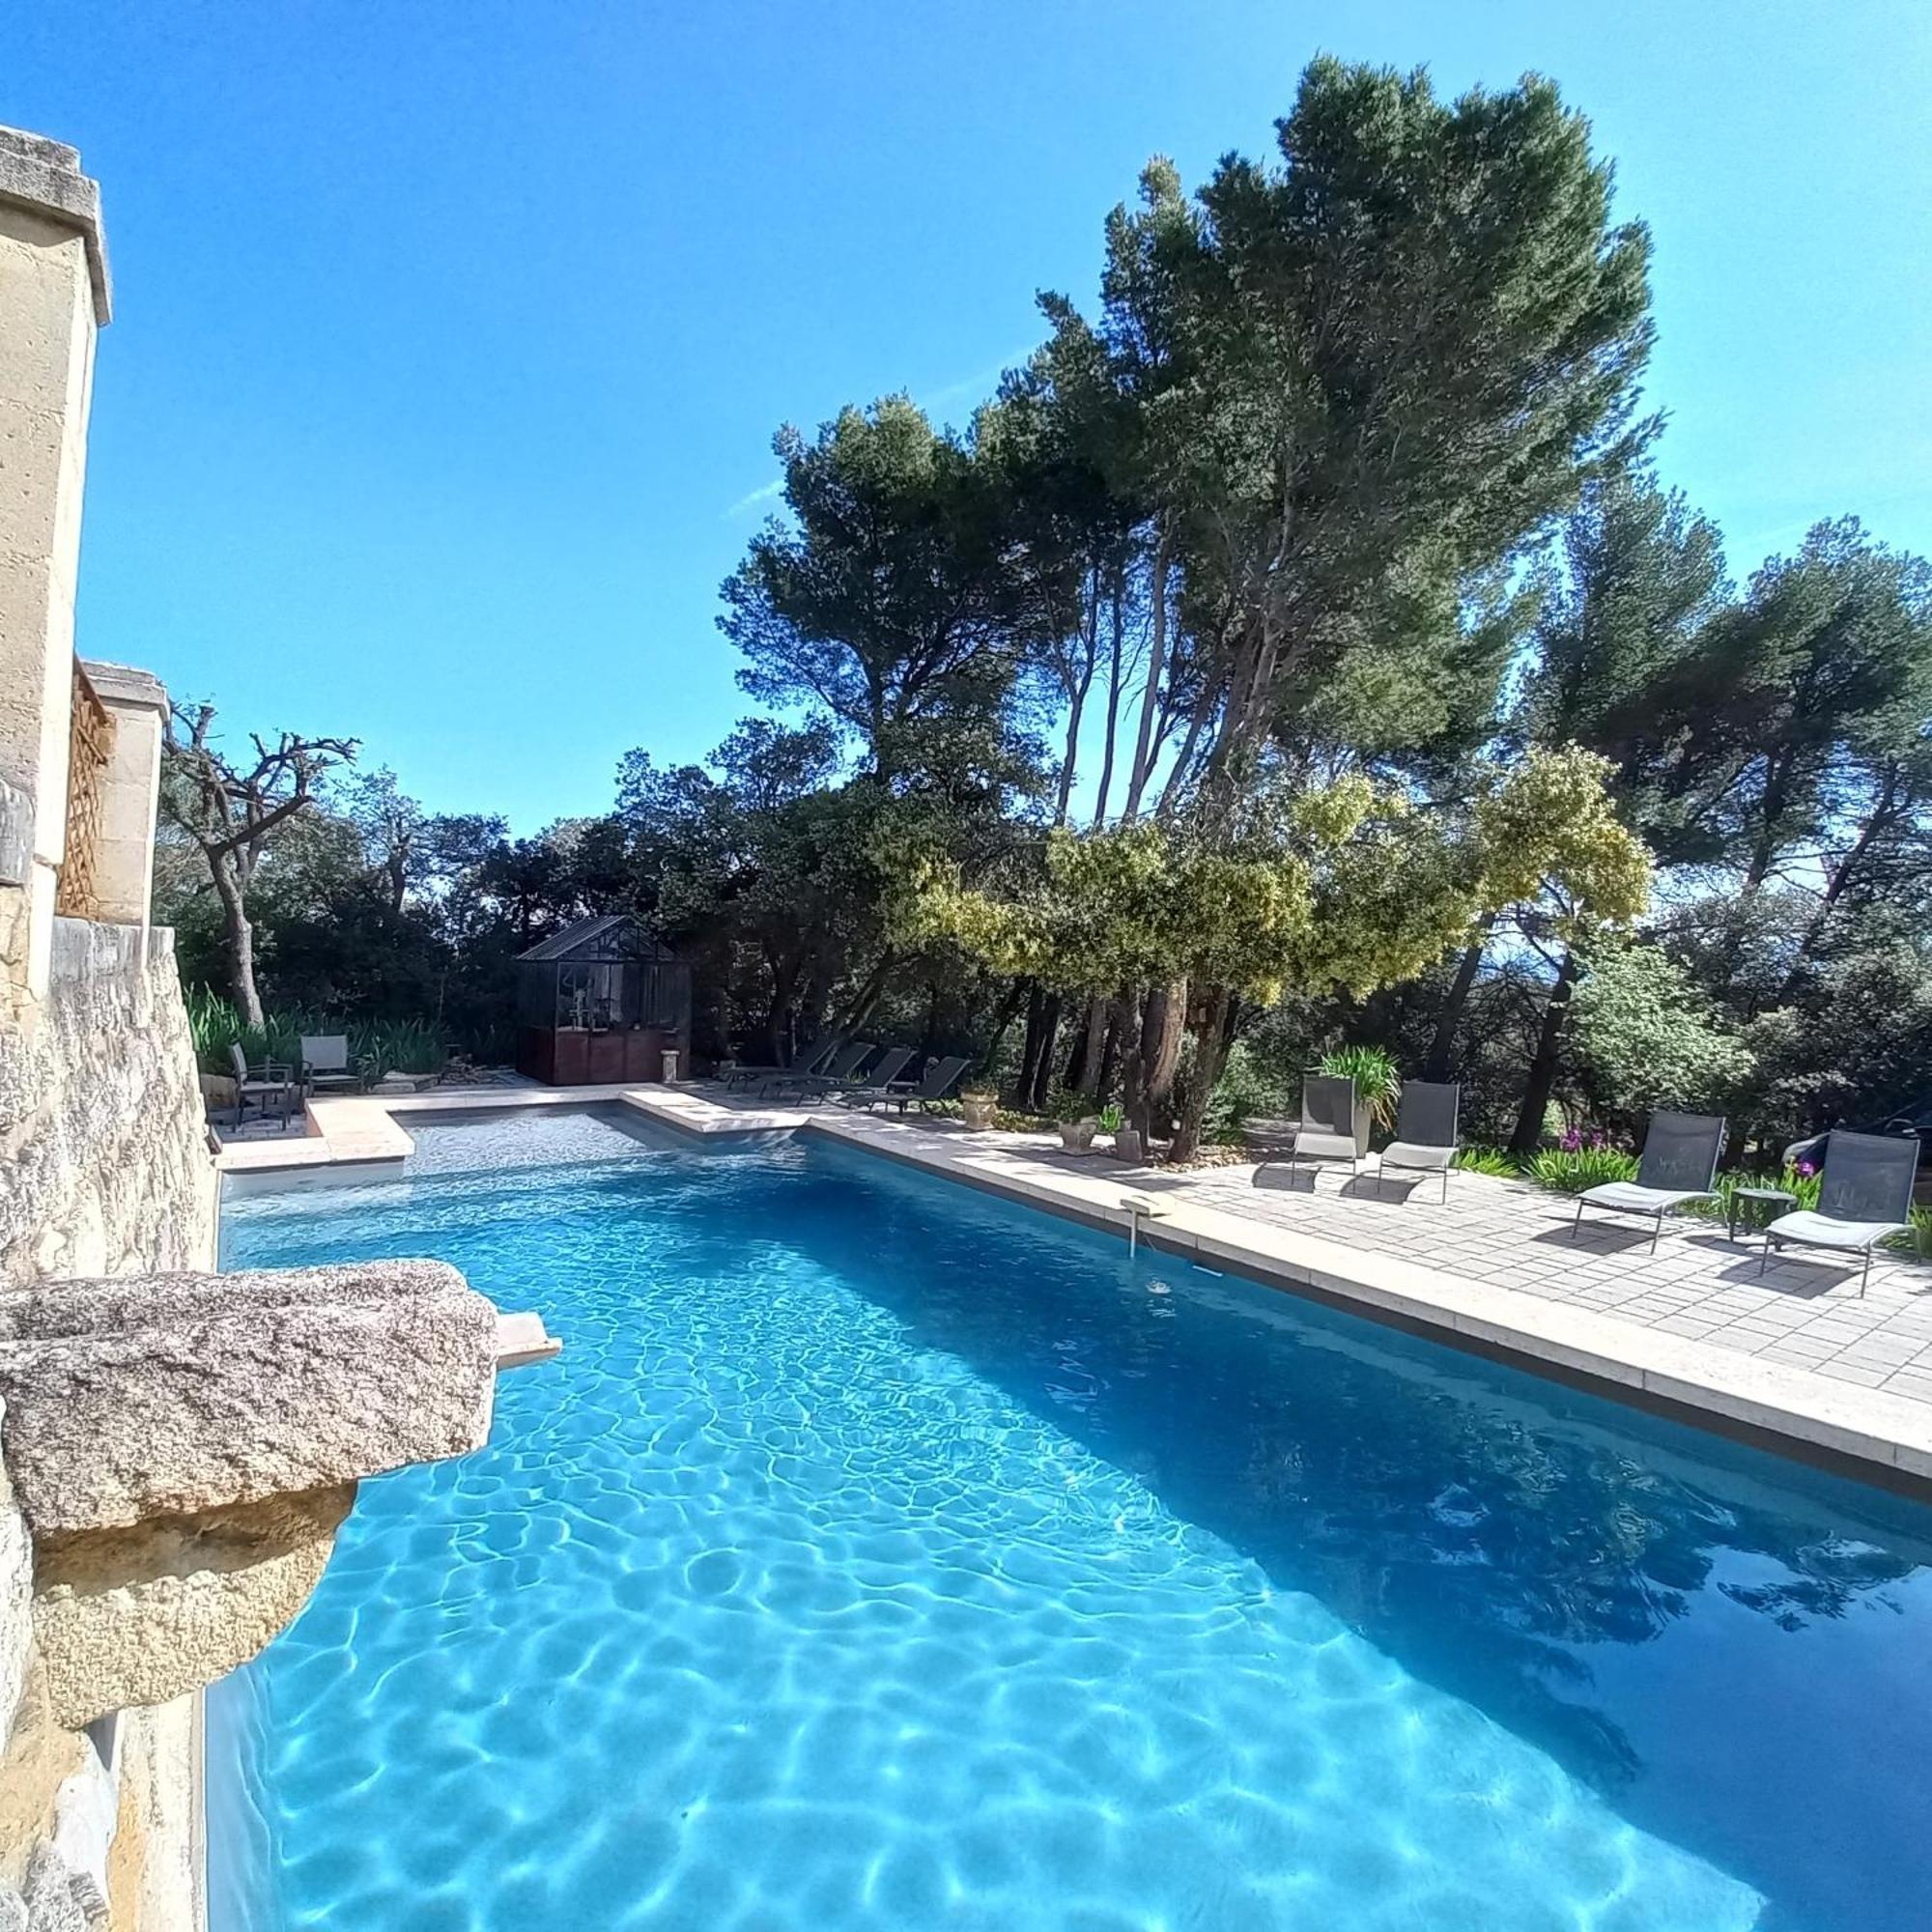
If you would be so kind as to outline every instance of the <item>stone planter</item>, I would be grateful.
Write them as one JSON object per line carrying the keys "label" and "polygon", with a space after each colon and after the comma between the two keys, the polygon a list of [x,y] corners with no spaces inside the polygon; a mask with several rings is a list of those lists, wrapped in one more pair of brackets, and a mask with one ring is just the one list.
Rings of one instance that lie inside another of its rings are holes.
{"label": "stone planter", "polygon": [[1097,1118],[1088,1118],[1075,1121],[1061,1121],[1058,1124],[1063,1150],[1070,1153],[1085,1153],[1091,1151],[1093,1140],[1098,1125]]}
{"label": "stone planter", "polygon": [[1115,1131],[1112,1140],[1112,1151],[1116,1158],[1134,1164],[1140,1163],[1144,1157],[1141,1133],[1136,1129],[1123,1127]]}
{"label": "stone planter", "polygon": [[998,1102],[995,1095],[961,1095],[962,1122],[969,1130],[980,1131],[991,1129]]}

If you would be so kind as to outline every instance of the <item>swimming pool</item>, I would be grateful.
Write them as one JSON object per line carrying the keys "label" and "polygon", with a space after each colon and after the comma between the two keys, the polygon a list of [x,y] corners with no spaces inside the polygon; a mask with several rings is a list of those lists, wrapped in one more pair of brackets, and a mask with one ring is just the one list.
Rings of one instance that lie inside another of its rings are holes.
{"label": "swimming pool", "polygon": [[1402,1928],[1402,1932],[1822,1932],[1922,1929],[1932,1881],[1932,1510],[1166,1257],[826,1145],[724,1151],[633,1137],[594,1114],[423,1128],[412,1179],[232,1202],[224,1234],[230,1266],[434,1253],[505,1307],[539,1307],[565,1354],[501,1379],[493,1443],[472,1458],[368,1482],[312,1605],[256,1663],[209,1693],[212,1931],[676,1928]]}

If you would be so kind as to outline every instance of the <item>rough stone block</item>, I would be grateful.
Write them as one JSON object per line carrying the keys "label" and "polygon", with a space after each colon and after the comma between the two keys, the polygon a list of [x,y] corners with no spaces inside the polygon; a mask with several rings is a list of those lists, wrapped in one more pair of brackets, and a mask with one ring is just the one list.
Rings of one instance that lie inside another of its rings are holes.
{"label": "rough stone block", "polygon": [[43,1284],[0,1296],[0,1397],[7,1405],[6,1455],[19,1503],[37,1541],[56,1532],[103,1528],[329,1487],[409,1464],[465,1454],[487,1440],[495,1387],[497,1311],[447,1264],[418,1260],[219,1276],[192,1274]]}
{"label": "rough stone block", "polygon": [[320,1578],[355,1492],[350,1485],[181,1518],[156,1519],[130,1528],[49,1537],[40,1545],[32,1627],[45,1666],[52,1710],[58,1722],[75,1729],[114,1710],[158,1704],[219,1678],[254,1656],[298,1613]]}

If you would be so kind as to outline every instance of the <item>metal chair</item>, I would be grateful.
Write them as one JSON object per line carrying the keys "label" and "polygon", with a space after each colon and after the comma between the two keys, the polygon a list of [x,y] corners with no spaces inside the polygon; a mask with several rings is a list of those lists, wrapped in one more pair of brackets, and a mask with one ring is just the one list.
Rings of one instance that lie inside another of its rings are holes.
{"label": "metal chair", "polygon": [[1460,1084],[1412,1081],[1404,1082],[1399,1106],[1396,1138],[1379,1155],[1381,1173],[1393,1169],[1415,1173],[1438,1172],[1441,1177],[1441,1200],[1446,1205],[1448,1178],[1457,1152],[1460,1107]]}
{"label": "metal chair", "polygon": [[1573,1240],[1578,1232],[1583,1207],[1589,1206],[1611,1211],[1649,1216],[1654,1222],[1651,1253],[1656,1253],[1664,1212],[1688,1201],[1715,1198],[1714,1180],[1725,1135],[1724,1118],[1666,1112],[1652,1115],[1635,1180],[1604,1183],[1580,1194],[1573,1226]]}
{"label": "metal chair", "polygon": [[1827,1138],[1818,1208],[1788,1212],[1768,1224],[1759,1273],[1765,1272],[1774,1245],[1789,1243],[1863,1255],[1859,1293],[1866,1293],[1873,1248],[1886,1237],[1911,1230],[1910,1211],[1920,1148],[1916,1136],[1870,1135],[1833,1129]]}

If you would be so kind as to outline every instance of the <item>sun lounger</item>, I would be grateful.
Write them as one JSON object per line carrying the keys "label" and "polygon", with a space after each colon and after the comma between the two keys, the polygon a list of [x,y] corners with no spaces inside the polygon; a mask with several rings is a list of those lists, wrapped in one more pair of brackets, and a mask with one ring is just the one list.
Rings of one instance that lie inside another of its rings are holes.
{"label": "sun lounger", "polygon": [[910,1104],[919,1104],[923,1111],[950,1098],[952,1091],[971,1063],[965,1055],[942,1059],[929,1063],[918,1082],[901,1080],[891,1082],[878,1097],[896,1102],[900,1115],[904,1114]]}
{"label": "sun lounger", "polygon": [[890,1097],[890,1090],[913,1056],[912,1049],[900,1047],[887,1050],[864,1080],[830,1094],[838,1104],[849,1107],[868,1107],[876,1101]]}
{"label": "sun lounger", "polygon": [[1910,1229],[1910,1211],[1919,1151],[1917,1136],[1872,1135],[1834,1130],[1827,1138],[1817,1209],[1794,1209],[1771,1222],[1765,1230],[1766,1243],[1759,1272],[1764,1272],[1774,1247],[1788,1243],[1863,1256],[1860,1292],[1862,1296],[1868,1284],[1872,1251],[1882,1240]]}
{"label": "sun lounger", "polygon": [[1690,1201],[1715,1198],[1713,1185],[1726,1127],[1722,1118],[1660,1111],[1651,1118],[1635,1181],[1604,1183],[1580,1194],[1573,1226],[1573,1240],[1578,1231],[1584,1206],[1653,1218],[1652,1253],[1656,1252],[1664,1213]]}

